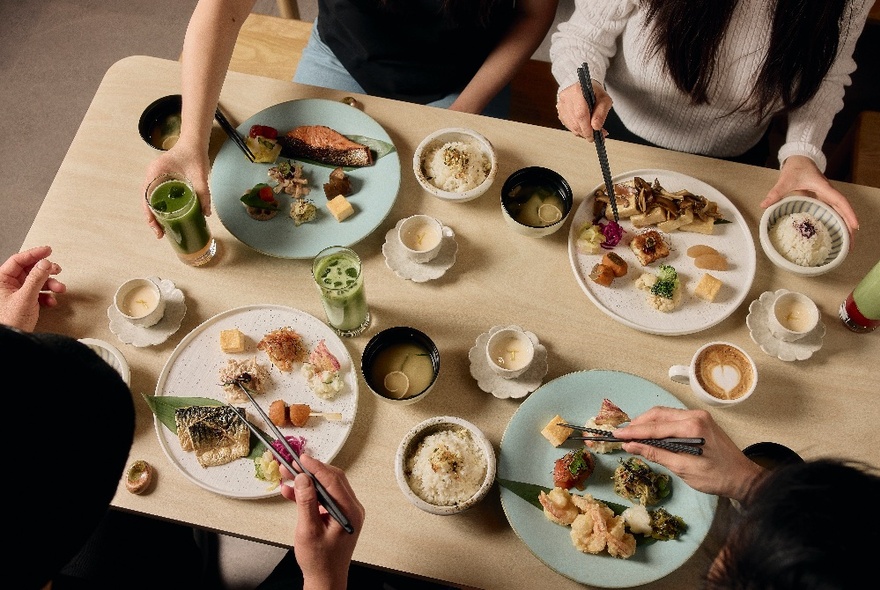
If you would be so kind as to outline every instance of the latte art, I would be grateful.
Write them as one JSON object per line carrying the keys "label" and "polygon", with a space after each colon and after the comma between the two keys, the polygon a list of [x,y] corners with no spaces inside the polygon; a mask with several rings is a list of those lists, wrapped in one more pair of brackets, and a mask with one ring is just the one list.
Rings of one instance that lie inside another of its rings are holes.
{"label": "latte art", "polygon": [[747,357],[737,349],[727,344],[715,344],[704,349],[697,358],[694,365],[694,373],[700,386],[708,393],[714,397],[725,400],[735,399],[749,392],[754,384],[754,372],[751,363]]}

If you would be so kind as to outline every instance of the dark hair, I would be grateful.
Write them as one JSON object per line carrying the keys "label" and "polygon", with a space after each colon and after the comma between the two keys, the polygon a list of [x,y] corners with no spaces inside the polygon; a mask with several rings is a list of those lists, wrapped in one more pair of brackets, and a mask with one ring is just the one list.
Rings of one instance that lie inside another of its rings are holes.
{"label": "dark hair", "polygon": [[734,526],[704,585],[705,590],[838,590],[863,587],[863,581],[875,575],[875,547],[873,536],[880,526],[880,513],[875,505],[880,493],[880,475],[869,465],[852,461],[829,459],[820,459],[778,467],[750,491],[741,519]]}
{"label": "dark hair", "polygon": [[[754,110],[762,119],[777,102],[781,102],[783,111],[789,111],[804,105],[814,96],[836,57],[844,25],[844,13],[853,0],[770,0],[765,7],[773,18],[768,54],[754,81],[754,89],[750,103],[742,106]],[[689,95],[695,104],[709,103],[708,90],[716,71],[718,50],[724,40],[737,0],[714,0],[702,2],[687,0],[643,0],[646,11],[646,25],[651,25],[650,46],[654,55],[663,55],[667,67],[677,87]]]}
{"label": "dark hair", "polygon": [[[485,26],[490,22],[490,16],[495,5],[500,3],[501,0],[442,0],[440,12],[449,16],[455,23],[462,23],[477,22]],[[410,4],[413,0],[378,0],[383,7],[393,11],[403,6]]]}

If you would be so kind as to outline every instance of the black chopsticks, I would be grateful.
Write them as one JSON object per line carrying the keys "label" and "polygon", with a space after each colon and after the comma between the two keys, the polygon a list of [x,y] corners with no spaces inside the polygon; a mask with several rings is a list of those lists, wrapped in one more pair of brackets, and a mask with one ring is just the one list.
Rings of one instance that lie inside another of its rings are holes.
{"label": "black chopsticks", "polygon": [[215,112],[215,118],[229,138],[233,141],[251,162],[255,162],[255,157],[253,153],[247,145],[246,142],[228,120],[218,106]]}
{"label": "black chopsticks", "polygon": [[[605,147],[604,136],[601,130],[593,130],[593,136],[606,190],[612,210],[615,223],[619,223],[619,217],[607,153]],[[596,98],[592,86],[588,65],[585,61],[578,70],[580,84],[584,97],[588,104],[590,110],[591,116],[595,109],[596,103]]]}
{"label": "black chopsticks", "polygon": [[320,482],[300,461],[298,454],[291,446],[283,434],[268,417],[264,411],[254,399],[250,392],[240,381],[235,381],[236,385],[245,393],[257,411],[285,449],[292,457],[298,468],[294,468],[291,464],[265,437],[260,430],[251,424],[238,408],[229,404],[242,419],[251,431],[272,453],[274,457],[292,473],[302,472],[310,477],[317,491],[319,503],[324,506],[330,515],[349,533],[354,533],[353,526],[337,505],[327,490]]}
{"label": "black chopsticks", "polygon": [[621,439],[614,437],[610,431],[580,426],[564,423],[557,423],[557,425],[570,428],[576,430],[590,433],[597,436],[570,436],[568,440],[581,440],[588,441],[621,443],[628,442],[636,442],[653,446],[674,452],[681,452],[696,455],[702,455],[702,448],[699,447],[705,443],[705,438],[690,438],[670,437],[659,439]]}

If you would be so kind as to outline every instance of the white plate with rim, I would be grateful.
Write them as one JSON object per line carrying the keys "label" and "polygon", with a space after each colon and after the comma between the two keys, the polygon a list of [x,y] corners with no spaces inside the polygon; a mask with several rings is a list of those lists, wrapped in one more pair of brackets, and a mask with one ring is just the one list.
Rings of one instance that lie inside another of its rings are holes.
{"label": "white plate with rim", "polygon": [[[731,315],[742,303],[749,293],[756,270],[756,249],[746,221],[730,200],[713,187],[695,178],[674,171],[643,169],[622,173],[611,178],[615,184],[639,176],[651,184],[656,178],[667,191],[673,192],[685,189],[717,203],[722,216],[731,223],[716,224],[712,235],[678,231],[666,233],[671,242],[669,256],[644,268],[627,245],[637,231],[627,219],[621,219],[620,224],[626,232],[621,243],[612,250],[628,263],[627,275],[615,279],[610,287],[600,286],[588,277],[592,269],[607,251],[603,249],[599,254],[582,254],[577,251],[576,240],[583,225],[591,220],[595,191],[604,187],[604,183],[596,186],[580,204],[574,214],[569,231],[569,256],[574,275],[584,292],[599,309],[622,324],[643,332],[662,335],[683,335],[699,332],[718,324]],[[684,281],[684,300],[679,308],[667,313],[656,310],[647,302],[647,293],[635,287],[635,280],[644,272],[656,274],[661,263],[673,266]],[[726,257],[729,267],[726,271],[703,270],[695,267],[693,259],[686,255],[687,248],[698,244],[710,245]],[[703,274],[707,272],[724,283],[714,302],[705,301],[694,295],[693,291]]]}
{"label": "white plate with rim", "polygon": [[[336,245],[350,246],[366,237],[382,223],[395,203],[400,185],[400,159],[396,149],[374,161],[374,165],[345,169],[351,181],[353,193],[346,197],[356,212],[340,223],[327,209],[323,186],[335,166],[291,160],[303,164],[303,172],[311,190],[307,198],[313,201],[319,212],[316,220],[296,226],[289,215],[291,197],[283,193],[278,197],[282,210],[270,221],[258,221],[251,218],[239,198],[258,183],[277,184],[268,177],[268,169],[287,158],[280,156],[275,164],[249,162],[233,141],[225,141],[215,158],[210,177],[212,201],[221,222],[231,234],[243,243],[264,254],[281,258],[300,259],[312,258],[325,247]],[[391,138],[381,125],[360,110],[341,102],[324,99],[298,99],[274,105],[257,113],[239,125],[237,129],[243,137],[247,137],[251,126],[256,124],[274,127],[281,136],[293,128],[302,125],[325,125],[347,136],[361,136],[393,144]]]}
{"label": "white plate with rim", "polygon": [[[499,484],[502,507],[514,531],[536,557],[553,570],[574,581],[594,587],[625,588],[646,584],[664,577],[684,564],[700,547],[712,524],[717,506],[718,497],[697,491],[662,466],[651,463],[652,470],[672,476],[672,494],[657,505],[683,518],[688,528],[679,539],[638,546],[634,555],[628,559],[615,558],[604,552],[595,555],[582,553],[573,546],[569,527],[550,522],[541,510]],[[679,408],[686,408],[677,398],[657,385],[638,376],[618,371],[588,370],[566,374],[544,384],[525,399],[509,421],[501,440],[496,478],[539,485],[549,490],[553,487],[552,473],[555,461],[582,442],[569,441],[556,448],[540,432],[557,414],[570,423],[583,424],[599,412],[603,397],[607,397],[633,418],[658,405]],[[628,506],[632,503],[614,493],[611,477],[619,460],[632,456],[621,450],[605,454],[594,453],[596,469],[587,480],[585,490],[571,492],[592,494],[596,499]]]}
{"label": "white plate with rim", "polygon": [[[343,420],[333,421],[313,416],[303,428],[287,427],[281,429],[286,436],[303,436],[306,440],[305,450],[312,456],[326,463],[331,462],[345,443],[355,420],[358,397],[358,384],[356,368],[344,343],[326,324],[307,313],[285,306],[262,304],[235,308],[221,313],[207,320],[184,337],[172,353],[159,375],[155,396],[204,397],[226,402],[225,392],[220,385],[220,371],[230,357],[241,360],[256,356],[258,361],[268,369],[271,377],[267,392],[255,397],[267,414],[272,401],[283,399],[287,404],[298,403],[309,404],[313,411],[342,413]],[[160,443],[167,457],[186,477],[203,488],[225,496],[247,499],[267,498],[280,494],[280,488],[270,489],[271,483],[256,478],[253,460],[241,458],[224,465],[205,468],[199,464],[193,452],[184,451],[180,446],[178,436],[154,417],[155,428]],[[257,344],[267,332],[288,326],[299,333],[310,352],[323,339],[330,351],[341,363],[340,373],[345,385],[333,400],[323,400],[314,394],[300,373],[301,364],[297,362],[291,372],[283,373],[271,364],[266,354],[256,348]],[[238,328],[246,337],[247,347],[243,353],[225,353],[220,349],[220,330]],[[247,409],[248,419],[266,432],[270,432],[250,404],[235,404]]]}

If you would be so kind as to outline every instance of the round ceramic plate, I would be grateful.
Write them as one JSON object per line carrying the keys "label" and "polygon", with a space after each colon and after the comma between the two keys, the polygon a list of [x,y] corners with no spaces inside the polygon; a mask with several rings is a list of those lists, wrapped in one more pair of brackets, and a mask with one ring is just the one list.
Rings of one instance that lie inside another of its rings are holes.
{"label": "round ceramic plate", "polygon": [[[576,279],[591,301],[605,313],[625,325],[644,332],[663,335],[680,335],[698,332],[716,325],[732,314],[748,295],[756,270],[756,250],[747,224],[734,205],[716,189],[697,179],[672,171],[646,169],[628,172],[612,177],[615,184],[639,176],[651,184],[656,178],[667,191],[687,190],[717,203],[727,224],[716,224],[712,235],[679,231],[665,234],[671,239],[670,256],[643,268],[627,244],[637,230],[625,218],[619,222],[626,232],[622,242],[613,250],[628,263],[628,272],[624,277],[616,278],[610,287],[601,286],[588,278],[593,266],[600,262],[605,250],[597,254],[579,254],[576,245],[577,237],[585,223],[592,221],[593,193],[604,185],[596,186],[581,203],[573,216],[569,234],[569,256]],[[636,279],[645,271],[655,274],[661,262],[673,266],[684,283],[684,298],[680,308],[668,313],[657,311],[647,302],[647,294],[635,286]],[[726,271],[709,271],[698,269],[686,252],[689,247],[698,244],[710,245],[726,257],[729,267]],[[723,285],[714,301],[710,303],[692,294],[703,273],[708,273],[722,281]]]}
{"label": "round ceramic plate", "polygon": [[[159,377],[155,394],[159,396],[204,397],[226,401],[225,393],[220,384],[220,370],[230,358],[241,360],[255,356],[260,363],[269,369],[271,380],[268,391],[256,398],[266,413],[272,401],[283,399],[288,405],[294,403],[309,404],[314,412],[340,412],[343,420],[333,421],[313,416],[303,428],[289,427],[280,429],[288,436],[303,436],[306,440],[305,448],[309,454],[326,463],[331,462],[346,441],[355,419],[358,397],[358,384],[356,370],[349,353],[342,341],[325,323],[306,313],[292,308],[269,304],[240,307],[221,313],[206,321],[183,338],[166,363]],[[322,340],[341,364],[340,373],[345,385],[333,400],[323,400],[314,394],[299,371],[301,365],[296,363],[293,372],[283,373],[271,364],[267,356],[255,347],[265,334],[286,326],[299,333],[310,351]],[[223,465],[205,468],[200,465],[193,453],[182,450],[177,435],[155,418],[155,428],[161,445],[169,459],[190,480],[208,490],[230,497],[253,499],[279,495],[280,488],[269,489],[271,484],[255,477],[255,467],[252,460],[244,458]],[[247,347],[240,353],[224,353],[220,347],[220,330],[236,328],[245,335]],[[252,408],[247,417],[266,432],[271,432]]]}
{"label": "round ceramic plate", "polygon": [[[660,542],[637,547],[635,555],[628,559],[615,558],[604,552],[596,555],[582,553],[573,546],[569,528],[550,522],[542,511],[501,485],[500,490],[503,509],[514,530],[536,557],[557,572],[575,581],[592,587],[625,588],[646,584],[664,577],[685,563],[702,543],[712,523],[717,506],[717,497],[696,491],[662,466],[650,464],[654,470],[672,476],[672,494],[658,505],[683,518],[689,529],[677,540]],[[539,485],[549,489],[553,488],[552,471],[556,460],[582,442],[569,440],[557,449],[541,434],[541,430],[558,414],[568,423],[583,424],[598,413],[603,399],[607,397],[632,418],[657,405],[685,408],[678,399],[652,382],[627,373],[593,370],[566,374],[545,384],[532,393],[520,406],[509,422],[501,441],[496,478]],[[614,493],[611,477],[619,459],[630,456],[621,450],[605,454],[594,454],[597,466],[587,482],[586,492],[601,500],[626,505],[628,501]]]}
{"label": "round ceramic plate", "polygon": [[[323,187],[335,167],[303,162],[303,171],[311,191],[308,196],[318,208],[318,217],[313,221],[296,226],[289,216],[290,199],[285,194],[278,197],[283,209],[272,220],[258,221],[251,218],[239,198],[258,183],[276,184],[268,176],[268,171],[274,164],[249,162],[234,142],[228,141],[223,144],[214,162],[210,178],[210,185],[213,204],[222,223],[230,233],[243,243],[260,252],[275,257],[295,259],[311,258],[326,247],[334,245],[350,246],[366,237],[382,223],[395,203],[400,183],[400,160],[396,149],[382,156],[370,166],[346,169],[354,191],[347,198],[355,211],[353,215],[339,223],[327,208]],[[258,124],[274,127],[282,135],[294,127],[305,125],[325,125],[347,136],[360,136],[392,144],[390,137],[376,121],[358,109],[340,102],[323,99],[300,99],[277,104],[256,114],[238,126],[239,133],[246,138],[252,125]],[[278,162],[287,160],[280,156]]]}

